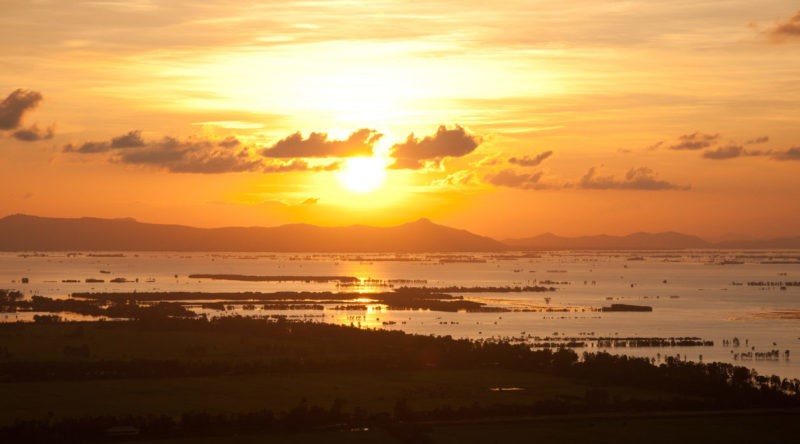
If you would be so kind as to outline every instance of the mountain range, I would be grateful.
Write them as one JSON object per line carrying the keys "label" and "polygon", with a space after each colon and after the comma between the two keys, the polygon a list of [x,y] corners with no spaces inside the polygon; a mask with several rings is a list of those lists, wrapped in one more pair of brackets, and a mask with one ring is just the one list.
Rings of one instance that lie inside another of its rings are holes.
{"label": "mountain range", "polygon": [[549,233],[527,238],[507,239],[502,241],[433,223],[427,219],[390,227],[376,227],[357,225],[342,227],[327,227],[304,224],[291,224],[273,227],[243,227],[199,228],[187,226],[143,223],[133,219],[67,218],[52,218],[24,215],[11,215],[0,219],[0,251],[237,251],[306,252],[357,252],[368,253],[387,252],[408,253],[431,252],[496,252],[514,250],[669,250],[692,249],[800,249],[800,236],[760,240],[735,240],[713,243],[695,236],[674,232],[652,233],[635,233],[625,236],[602,235],[575,237],[564,237]]}

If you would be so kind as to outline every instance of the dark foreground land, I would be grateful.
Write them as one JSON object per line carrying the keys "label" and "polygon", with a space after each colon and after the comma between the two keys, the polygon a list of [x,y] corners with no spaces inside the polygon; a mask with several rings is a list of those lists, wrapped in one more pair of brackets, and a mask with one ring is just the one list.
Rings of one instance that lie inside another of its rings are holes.
{"label": "dark foreground land", "polygon": [[669,359],[658,367],[645,360],[586,353],[581,359],[569,349],[534,351],[523,345],[455,340],[448,337],[414,336],[395,331],[371,331],[325,324],[241,318],[191,319],[151,317],[123,322],[3,324],[0,329],[0,442],[138,441],[143,442],[579,442],[669,442],[789,442],[800,432],[800,381],[761,376],[741,367],[718,363],[698,364]]}

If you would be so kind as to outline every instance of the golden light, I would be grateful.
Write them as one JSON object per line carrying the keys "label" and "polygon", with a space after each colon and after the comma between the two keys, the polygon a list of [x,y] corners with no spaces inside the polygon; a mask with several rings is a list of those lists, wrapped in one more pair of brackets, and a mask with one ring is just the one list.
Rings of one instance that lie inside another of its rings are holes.
{"label": "golden light", "polygon": [[384,159],[376,157],[353,157],[345,160],[343,169],[339,172],[338,177],[339,181],[343,188],[351,192],[361,194],[369,193],[378,189],[382,186],[386,176],[386,163]]}

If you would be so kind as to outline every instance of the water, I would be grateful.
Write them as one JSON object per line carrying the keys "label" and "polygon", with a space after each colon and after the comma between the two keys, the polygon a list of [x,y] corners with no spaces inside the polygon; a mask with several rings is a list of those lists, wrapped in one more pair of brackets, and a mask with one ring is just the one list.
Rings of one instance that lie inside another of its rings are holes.
{"label": "water", "polygon": [[[218,281],[189,279],[187,275],[198,273],[269,275],[338,275],[385,280],[394,279],[426,280],[428,286],[502,286],[533,285],[547,280],[567,283],[554,285],[559,290],[547,293],[484,293],[462,294],[466,298],[509,309],[571,309],[567,312],[446,313],[429,311],[393,311],[374,303],[366,310],[264,310],[258,302],[250,311],[239,306],[233,310],[195,309],[210,315],[287,315],[291,317],[372,328],[398,329],[412,333],[445,335],[475,339],[522,338],[532,343],[543,337],[698,337],[715,342],[712,347],[606,348],[610,352],[651,357],[680,356],[685,359],[730,362],[754,368],[761,374],[777,374],[783,377],[800,377],[800,286],[748,286],[748,281],[781,282],[800,281],[800,252],[677,251],[673,252],[606,252],[602,253],[570,252],[543,253],[538,257],[517,257],[512,259],[486,254],[470,255],[466,258],[479,262],[453,262],[449,255],[408,255],[401,261],[385,261],[393,256],[363,255],[160,253],[128,253],[112,256],[58,253],[30,256],[8,253],[0,254],[0,287],[51,297],[66,297],[72,292],[187,291],[218,292],[249,291],[352,291],[338,288],[335,283]],[[653,313],[588,311],[612,303],[622,303],[653,306]],[[763,352],[780,350],[779,360],[742,360],[742,352]],[[0,314],[0,321],[29,320],[33,313],[5,314]],[[723,346],[723,340],[740,339],[740,347]],[[119,277],[139,282],[111,283],[107,281]],[[387,288],[359,287],[366,294]],[[84,283],[87,278],[104,279],[106,283]],[[576,351],[594,351],[599,348],[591,346]],[[78,279],[80,283],[65,283],[61,281]],[[20,283],[24,276],[30,283]]]}

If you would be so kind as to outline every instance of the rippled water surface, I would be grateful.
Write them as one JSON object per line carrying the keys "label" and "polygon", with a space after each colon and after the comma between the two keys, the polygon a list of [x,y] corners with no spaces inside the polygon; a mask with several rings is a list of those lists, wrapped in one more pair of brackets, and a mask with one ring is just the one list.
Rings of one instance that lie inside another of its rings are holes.
{"label": "rippled water surface", "polygon": [[[599,346],[602,350],[657,358],[677,354],[689,360],[719,360],[753,367],[763,374],[774,373],[787,377],[800,377],[800,285],[800,261],[799,251],[664,251],[656,252],[568,252],[457,255],[359,255],[172,253],[50,253],[44,255],[0,253],[0,287],[51,297],[66,297],[74,292],[163,291],[234,292],[245,291],[360,291],[367,300],[370,292],[391,290],[377,284],[342,289],[335,283],[219,281],[189,278],[189,274],[204,273],[256,275],[338,275],[383,281],[403,279],[425,282],[413,285],[442,286],[516,286],[542,284],[558,288],[554,293],[463,293],[466,298],[514,311],[499,313],[480,313],[388,310],[379,304],[368,304],[367,310],[309,310],[273,311],[239,305],[225,311],[196,308],[210,315],[285,315],[296,318],[375,328],[399,329],[409,332],[471,338],[514,338],[532,343],[561,338],[697,337],[713,341],[715,346],[630,348]],[[616,303],[652,306],[653,312],[598,312],[593,309]],[[10,322],[31,319],[34,313],[1,313],[0,321]],[[778,359],[755,359],[755,354],[776,350],[780,352]],[[581,350],[596,351],[597,342],[589,339]],[[737,348],[722,341],[736,337],[741,341]],[[110,283],[113,278],[123,278],[134,282]],[[104,283],[86,283],[86,279],[103,279]],[[83,318],[64,314],[65,318]]]}

